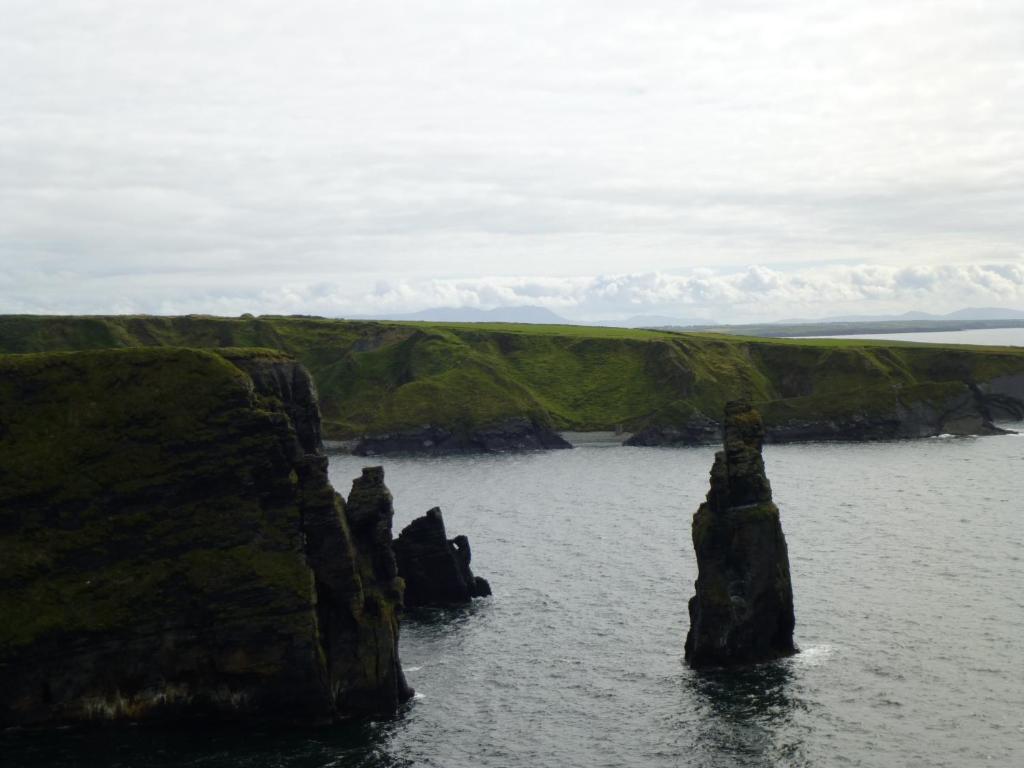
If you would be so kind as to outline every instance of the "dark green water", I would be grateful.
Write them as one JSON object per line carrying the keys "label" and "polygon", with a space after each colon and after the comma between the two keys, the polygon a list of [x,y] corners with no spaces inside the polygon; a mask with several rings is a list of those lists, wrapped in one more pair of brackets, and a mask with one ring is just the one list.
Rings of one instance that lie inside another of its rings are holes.
{"label": "dark green water", "polygon": [[[801,654],[783,661],[736,672],[695,673],[684,666],[681,653],[695,568],[689,537],[690,517],[706,491],[712,449],[633,449],[595,444],[569,451],[512,456],[383,460],[398,512],[396,529],[435,504],[442,506],[450,534],[470,535],[476,572],[489,578],[496,594],[465,609],[412,614],[403,625],[402,656],[418,696],[395,720],[300,733],[170,731],[142,729],[3,734],[3,765],[232,766],[489,766],[1012,766],[1024,764],[1024,436],[850,445],[768,446],[765,457],[790,549]],[[366,460],[335,455],[331,479],[343,493]]]}

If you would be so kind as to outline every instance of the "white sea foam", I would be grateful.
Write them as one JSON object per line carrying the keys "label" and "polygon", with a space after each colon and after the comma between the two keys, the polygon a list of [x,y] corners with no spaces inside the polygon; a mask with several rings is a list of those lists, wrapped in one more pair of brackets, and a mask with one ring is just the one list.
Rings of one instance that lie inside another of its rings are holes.
{"label": "white sea foam", "polygon": [[792,657],[794,662],[804,665],[813,666],[819,665],[824,663],[832,656],[834,649],[833,645],[826,644],[822,644],[803,649],[796,655]]}

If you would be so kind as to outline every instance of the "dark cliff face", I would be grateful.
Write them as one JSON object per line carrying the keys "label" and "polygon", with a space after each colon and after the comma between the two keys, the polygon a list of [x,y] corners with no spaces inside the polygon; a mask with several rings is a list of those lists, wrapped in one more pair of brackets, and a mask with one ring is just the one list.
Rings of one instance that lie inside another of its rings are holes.
{"label": "dark cliff face", "polygon": [[321,432],[321,416],[316,388],[311,376],[304,366],[290,359],[269,359],[265,357],[255,357],[242,351],[230,349],[219,350],[219,354],[247,373],[252,380],[256,391],[264,398],[274,398],[279,401],[291,422],[302,449],[308,453],[319,453],[323,451]]}
{"label": "dark cliff face", "polygon": [[435,507],[403,529],[394,544],[399,573],[406,583],[405,606],[410,607],[467,603],[474,597],[491,595],[490,585],[484,578],[474,576],[470,567],[471,551],[467,537],[463,536],[448,540],[440,508]]}
{"label": "dark cliff face", "polygon": [[183,349],[134,350],[0,357],[0,616],[0,725],[190,718],[324,722],[353,714],[389,714],[409,695],[396,654],[401,581],[378,573],[376,563],[390,555],[390,536],[365,539],[357,534],[344,501],[327,482],[327,461],[319,449],[319,416],[308,374],[293,362],[277,354],[235,351],[223,355]]}
{"label": "dark cliff face", "polygon": [[698,567],[695,596],[689,602],[690,626],[685,645],[686,660],[693,667],[718,666],[751,663],[795,653],[793,641],[794,615],[787,547],[761,455],[765,431],[759,414],[746,403],[734,402],[726,406],[723,450],[716,454],[707,498],[693,517],[692,534]]}

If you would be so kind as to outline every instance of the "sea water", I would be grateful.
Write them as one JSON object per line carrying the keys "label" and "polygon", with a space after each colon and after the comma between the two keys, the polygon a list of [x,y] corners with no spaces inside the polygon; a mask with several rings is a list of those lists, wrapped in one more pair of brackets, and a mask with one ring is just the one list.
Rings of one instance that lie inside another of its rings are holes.
{"label": "sea water", "polygon": [[696,567],[690,537],[690,519],[706,492],[714,448],[632,448],[574,435],[574,450],[507,455],[369,460],[342,454],[331,456],[330,479],[343,494],[366,463],[382,463],[396,503],[395,532],[433,505],[441,506],[450,536],[469,536],[475,573],[489,579],[495,594],[464,608],[414,611],[403,622],[400,654],[417,696],[393,719],[304,732],[71,729],[53,734],[8,731],[0,739],[3,765],[238,766],[418,766],[498,768],[660,766],[1024,766],[1024,437],[1008,436],[852,444],[767,445],[764,457],[789,546],[800,654],[786,660],[733,671],[692,671],[682,661]]}

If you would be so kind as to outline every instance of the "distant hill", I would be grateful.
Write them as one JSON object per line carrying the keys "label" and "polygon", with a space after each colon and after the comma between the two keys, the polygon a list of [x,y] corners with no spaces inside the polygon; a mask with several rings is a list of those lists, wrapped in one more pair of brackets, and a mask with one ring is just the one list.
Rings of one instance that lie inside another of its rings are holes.
{"label": "distant hill", "polygon": [[968,308],[949,313],[945,317],[950,319],[971,320],[992,320],[1005,319],[1024,320],[1024,311],[1001,308]]}
{"label": "distant hill", "polygon": [[615,326],[627,328],[653,328],[669,326],[683,327],[692,326],[709,326],[715,324],[710,320],[699,318],[685,318],[657,315],[634,315],[624,320],[604,323],[587,323],[592,324]]}
{"label": "distant hill", "polygon": [[431,308],[412,313],[397,313],[362,317],[353,319],[441,322],[488,322],[523,323],[565,325],[575,323],[545,308],[537,306],[520,306],[518,307],[500,307],[488,310],[472,308],[446,307]]}
{"label": "distant hill", "polygon": [[[960,309],[946,314],[911,311],[894,315],[855,315],[833,316],[818,319],[794,318],[763,323],[744,324],[743,330],[786,327],[794,329],[786,332],[772,331],[760,332],[755,335],[778,336],[807,335],[808,327],[814,327],[813,335],[825,335],[864,332],[886,332],[965,329],[964,323],[990,323],[1000,321],[1024,321],[1024,310],[988,307]],[[601,327],[720,330],[724,332],[736,332],[712,320],[662,315],[634,315],[622,320],[571,320],[543,307],[533,305],[487,309],[456,307],[435,307],[416,312],[350,316],[350,319],[430,322],[519,323],[554,325],[584,325]],[[903,327],[892,326],[878,327],[888,323],[902,323]],[[817,329],[829,325],[836,326],[822,333]]]}
{"label": "distant hill", "polygon": [[735,335],[772,338],[804,337],[853,336],[860,334],[889,334],[939,332],[986,329],[1024,327],[1024,319],[1001,319],[979,320],[955,319],[903,319],[899,320],[798,321],[757,324],[679,327],[675,326],[662,327],[658,330],[690,332],[715,332]]}
{"label": "distant hill", "polygon": [[1012,320],[1024,320],[1024,311],[1015,309],[986,307],[988,308],[965,308],[945,314],[936,314],[919,311],[911,311],[894,315],[855,315],[833,316],[818,319],[796,318],[776,321],[782,324],[862,323],[925,321],[947,321],[951,320],[968,321]]}

